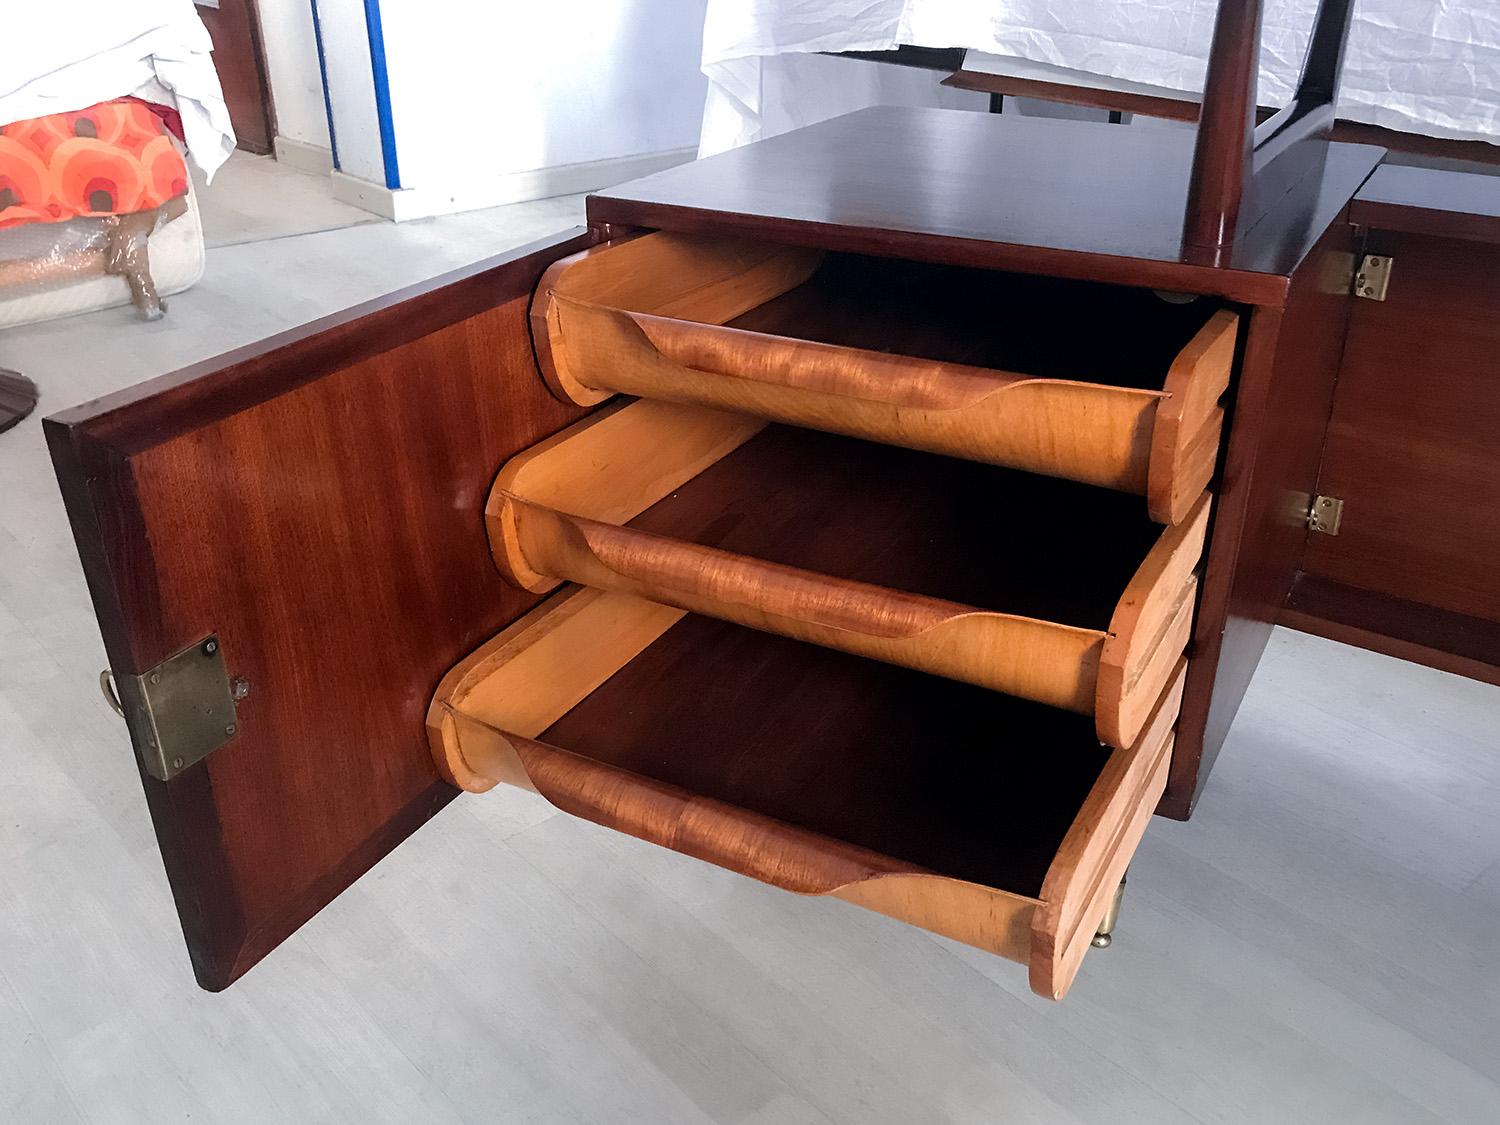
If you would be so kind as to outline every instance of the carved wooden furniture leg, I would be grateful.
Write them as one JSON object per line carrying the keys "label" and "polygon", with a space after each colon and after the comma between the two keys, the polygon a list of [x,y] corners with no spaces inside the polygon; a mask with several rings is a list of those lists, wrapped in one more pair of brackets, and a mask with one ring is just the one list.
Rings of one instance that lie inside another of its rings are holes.
{"label": "carved wooden furniture leg", "polygon": [[1108,948],[1112,943],[1112,932],[1117,924],[1127,878],[1122,876],[1121,880],[1115,890],[1108,908],[1091,943],[1094,948]]}
{"label": "carved wooden furniture leg", "polygon": [[105,268],[108,273],[123,275],[130,288],[133,302],[147,321],[154,321],[164,316],[165,306],[157,292],[150,273],[148,240],[157,223],[158,209],[111,217],[108,221],[108,243],[105,256]]}

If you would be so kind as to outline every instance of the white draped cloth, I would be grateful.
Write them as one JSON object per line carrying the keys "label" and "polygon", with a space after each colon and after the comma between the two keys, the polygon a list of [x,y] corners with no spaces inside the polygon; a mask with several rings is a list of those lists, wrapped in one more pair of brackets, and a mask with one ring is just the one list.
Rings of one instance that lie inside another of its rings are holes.
{"label": "white draped cloth", "polygon": [[[908,71],[880,80],[846,60],[810,58],[814,52],[885,50],[901,45],[960,47],[996,58],[980,62],[979,69],[1010,71],[1005,60],[1044,65],[1055,80],[1087,82],[1091,76],[1183,92],[1201,92],[1217,2],[1212,0],[985,0],[708,0],[702,67],[710,82],[701,145],[704,155],[868,104],[905,100],[937,104],[950,95],[935,91],[936,75]],[[1437,137],[1500,142],[1500,4],[1493,0],[1358,0],[1342,75],[1338,113],[1349,119]],[[1261,104],[1281,105],[1291,99],[1318,0],[1266,0],[1259,93]]]}
{"label": "white draped cloth", "polygon": [[57,6],[23,2],[7,13],[0,39],[0,124],[83,108],[128,94],[175,108],[181,115],[186,144],[192,159],[209,178],[235,148],[235,137],[211,55],[212,44],[191,0],[72,0]]}

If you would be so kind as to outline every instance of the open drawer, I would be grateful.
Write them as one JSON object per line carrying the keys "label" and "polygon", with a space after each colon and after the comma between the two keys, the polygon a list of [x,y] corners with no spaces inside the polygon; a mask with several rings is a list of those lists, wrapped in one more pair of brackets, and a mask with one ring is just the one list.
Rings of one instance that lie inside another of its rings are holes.
{"label": "open drawer", "polygon": [[506,578],[532,592],[546,592],[564,581],[622,593],[1091,715],[1100,741],[1120,747],[1134,744],[1189,640],[1210,502],[1203,493],[1182,522],[1165,528],[1151,521],[1131,496],[1066,481],[682,405],[636,399],[596,413],[505,464],[492,491],[487,516],[493,553]]}
{"label": "open drawer", "polygon": [[758,417],[1072,479],[1146,496],[1151,517],[1166,524],[1184,519],[1213,474],[1223,416],[1218,401],[1229,383],[1239,318],[1206,298],[1178,305],[1146,290],[805,250],[737,240],[661,232],[584,251],[552,266],[538,288],[531,315],[540,365],[555,394],[579,405],[594,405],[617,393],[722,408]]}
{"label": "open drawer", "polygon": [[1164,788],[1181,691],[1181,666],[1136,743],[1123,751],[1103,749],[1080,717],[984,690],[671,610],[633,597],[569,587],[456,666],[438,688],[427,722],[434,756],[445,778],[472,792],[505,782],[537,792],[564,811],[794,892],[838,897],[1028,965],[1032,987],[1047,998],[1064,996]]}

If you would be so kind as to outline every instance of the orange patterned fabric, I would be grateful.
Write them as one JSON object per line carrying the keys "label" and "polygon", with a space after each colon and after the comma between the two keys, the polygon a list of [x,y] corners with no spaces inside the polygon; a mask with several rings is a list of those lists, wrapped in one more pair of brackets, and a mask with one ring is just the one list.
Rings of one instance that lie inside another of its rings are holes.
{"label": "orange patterned fabric", "polygon": [[188,191],[187,167],[160,120],[145,104],[131,99],[99,104],[84,110],[25,120],[0,127],[0,229],[32,222],[60,222],[83,216],[105,216],[151,210]]}

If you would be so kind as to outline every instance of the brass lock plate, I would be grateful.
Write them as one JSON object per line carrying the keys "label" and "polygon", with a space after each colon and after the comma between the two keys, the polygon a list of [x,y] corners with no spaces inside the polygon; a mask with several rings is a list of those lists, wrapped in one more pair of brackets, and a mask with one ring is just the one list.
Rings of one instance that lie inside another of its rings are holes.
{"label": "brass lock plate", "polygon": [[214,752],[238,733],[238,720],[235,695],[217,635],[210,636],[179,652],[141,675],[117,677],[118,708],[125,718],[131,737],[149,775],[166,782]]}

